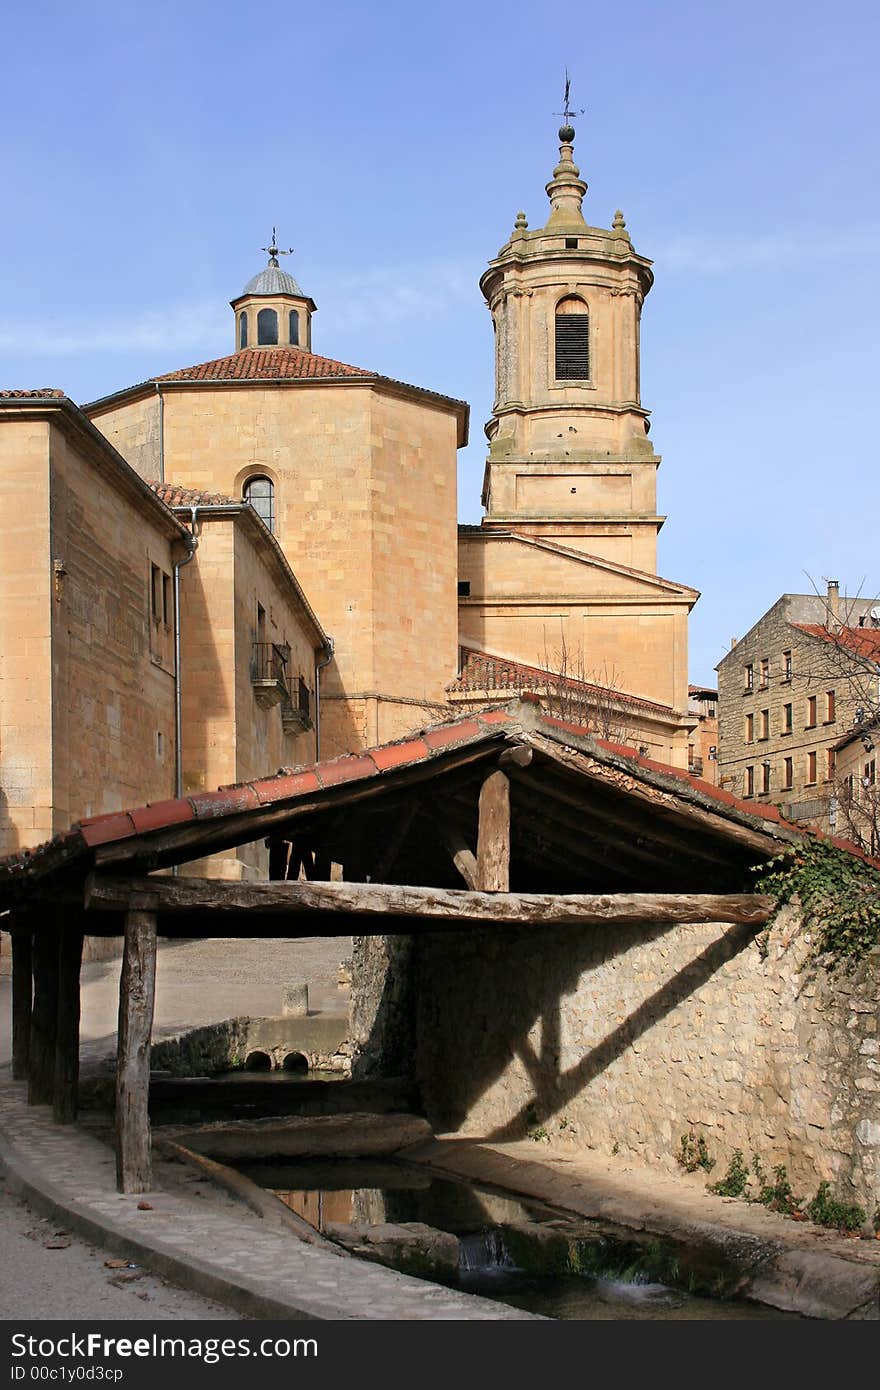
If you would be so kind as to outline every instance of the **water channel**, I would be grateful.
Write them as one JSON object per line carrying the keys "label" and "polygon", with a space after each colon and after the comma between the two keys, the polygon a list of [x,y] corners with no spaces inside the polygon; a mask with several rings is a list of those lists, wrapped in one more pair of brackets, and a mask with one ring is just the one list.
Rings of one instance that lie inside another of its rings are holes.
{"label": "water channel", "polygon": [[797,1316],[731,1296],[739,1281],[739,1271],[724,1262],[717,1252],[584,1218],[475,1184],[433,1174],[423,1167],[396,1160],[237,1161],[237,1170],[278,1197],[316,1228],[333,1236],[357,1228],[418,1223],[444,1233],[458,1240],[457,1263],[421,1271],[404,1255],[396,1259],[393,1237],[382,1251],[382,1263],[554,1319],[575,1320],[787,1319]]}

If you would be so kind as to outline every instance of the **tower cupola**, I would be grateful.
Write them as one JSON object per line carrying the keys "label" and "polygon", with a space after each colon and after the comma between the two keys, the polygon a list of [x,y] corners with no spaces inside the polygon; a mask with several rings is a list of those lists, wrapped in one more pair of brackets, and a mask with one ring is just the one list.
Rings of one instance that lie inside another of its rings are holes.
{"label": "tower cupola", "polygon": [[640,332],[642,303],[653,282],[651,262],[635,251],[622,212],[614,212],[610,227],[594,227],[584,218],[583,205],[588,186],[574,160],[574,131],[566,86],[564,121],[559,131],[559,158],[545,187],[550,206],[546,224],[530,229],[524,212],[519,212],[508,240],[490,262],[480,283],[495,329],[495,400],[486,431],[490,446],[483,488],[484,526],[527,528],[530,532],[564,538],[566,543],[613,556],[628,565],[654,571],[659,518],[656,513],[655,477],[659,461],[648,439],[648,414],[640,398]]}
{"label": "tower cupola", "polygon": [[305,295],[294,277],[280,266],[278,256],[292,254],[293,248],[283,249],[278,246],[274,226],[270,246],[262,248],[270,256],[267,266],[248,281],[241,294],[230,302],[235,314],[235,347],[237,351],[261,348],[299,348],[311,353],[311,316],[317,310],[314,301]]}

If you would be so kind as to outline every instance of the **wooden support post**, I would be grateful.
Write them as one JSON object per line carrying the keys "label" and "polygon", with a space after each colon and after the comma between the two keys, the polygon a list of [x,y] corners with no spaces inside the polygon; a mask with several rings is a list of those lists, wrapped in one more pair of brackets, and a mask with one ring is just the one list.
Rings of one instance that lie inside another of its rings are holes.
{"label": "wooden support post", "polygon": [[116,1173],[118,1190],[127,1193],[150,1191],[152,1179],[150,1133],[148,1111],[150,1044],[154,1005],[157,933],[156,912],[151,910],[131,909],[126,914],[124,950],[121,972],[117,1050],[116,1109]]}
{"label": "wooden support post", "polygon": [[510,787],[507,775],[499,770],[489,775],[482,784],[479,800],[479,818],[477,852],[477,890],[487,892],[509,892],[510,842]]}
{"label": "wooden support post", "polygon": [[476,890],[478,885],[478,874],[476,857],[457,828],[450,824],[444,824],[442,828],[443,840],[457,870],[469,890]]}
{"label": "wooden support post", "polygon": [[291,848],[289,841],[282,839],[270,839],[266,841],[268,848],[268,876],[271,881],[286,880],[288,876],[288,861]]}
{"label": "wooden support post", "polygon": [[39,926],[34,933],[32,949],[33,1001],[30,1032],[28,1104],[52,1104],[54,1087],[57,1018],[59,939],[58,927],[53,926]]}
{"label": "wooden support post", "polygon": [[12,932],[12,1073],[14,1079],[27,1079],[29,1074],[30,1039],[33,991],[32,972],[32,934],[28,926],[21,925]]}
{"label": "wooden support post", "polygon": [[83,933],[76,929],[62,931],[59,945],[58,994],[53,1109],[53,1119],[59,1123],[71,1123],[76,1119],[78,1104],[80,1000],[80,973],[83,944]]}

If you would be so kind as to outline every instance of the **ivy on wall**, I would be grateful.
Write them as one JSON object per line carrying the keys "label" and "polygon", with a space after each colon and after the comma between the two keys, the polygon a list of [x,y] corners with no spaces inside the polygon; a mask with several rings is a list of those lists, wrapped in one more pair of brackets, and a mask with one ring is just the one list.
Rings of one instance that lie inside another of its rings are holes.
{"label": "ivy on wall", "polygon": [[841,965],[851,968],[880,942],[880,870],[854,855],[818,838],[785,849],[781,854],[754,869],[757,891],[773,896],[779,908],[796,896],[800,902],[805,922],[816,934],[813,955],[827,958],[831,968]]}

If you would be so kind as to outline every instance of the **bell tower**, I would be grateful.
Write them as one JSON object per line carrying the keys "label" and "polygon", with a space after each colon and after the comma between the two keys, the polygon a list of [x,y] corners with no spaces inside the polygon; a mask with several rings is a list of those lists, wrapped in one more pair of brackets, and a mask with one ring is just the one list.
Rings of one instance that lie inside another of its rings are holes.
{"label": "bell tower", "polygon": [[479,281],[495,330],[495,403],[486,431],[490,446],[483,483],[484,528],[507,529],[552,539],[569,547],[652,573],[656,573],[656,537],[664,519],[656,514],[656,473],[659,462],[647,438],[649,412],[640,404],[639,345],[641,306],[653,282],[651,262],[635,251],[621,211],[615,213],[610,230],[589,226],[581,209],[588,186],[574,160],[574,131],[567,113],[559,134],[559,160],[546,187],[551,209],[545,225],[530,231],[524,213],[518,213],[512,233]]}

